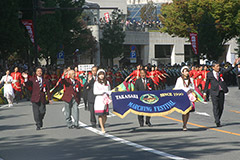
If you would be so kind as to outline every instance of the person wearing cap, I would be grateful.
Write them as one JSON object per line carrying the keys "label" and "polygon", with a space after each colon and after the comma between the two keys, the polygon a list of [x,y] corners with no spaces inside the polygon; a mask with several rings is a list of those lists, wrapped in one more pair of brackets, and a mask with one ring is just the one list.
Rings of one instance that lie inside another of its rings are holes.
{"label": "person wearing cap", "polygon": [[[189,72],[189,68],[186,66],[185,66],[181,68],[181,72],[182,76],[179,77],[176,82],[174,89],[176,90],[181,89],[185,91],[189,96],[191,93],[195,88],[194,81],[193,83],[193,78],[190,77]],[[193,101],[192,104],[192,110],[186,114],[184,115],[182,115],[183,127],[183,131],[187,131],[187,126],[186,126],[189,119],[190,113],[190,112],[194,112],[195,110],[195,105]]]}
{"label": "person wearing cap", "polygon": [[208,73],[207,72],[207,77],[206,82],[203,93],[204,93],[204,99],[206,99],[207,90],[210,83],[211,83],[210,93],[213,107],[213,112],[215,120],[216,125],[217,127],[221,127],[221,123],[220,120],[223,112],[224,106],[225,93],[229,92],[228,91],[228,88],[223,78],[223,75],[232,70],[232,66],[231,65],[228,69],[224,69],[220,70],[220,65],[219,63],[214,61],[213,63],[212,61],[212,69],[214,70]]}
{"label": "person wearing cap", "polygon": [[[94,95],[96,96],[94,104],[94,109],[95,113],[98,117],[98,118],[102,133],[105,133],[105,124],[107,120],[107,116],[109,113],[109,105],[110,101],[109,96],[111,88],[109,81],[107,81],[106,76],[106,74],[104,70],[103,69],[99,69],[97,72],[97,82],[96,80],[94,84],[93,91]],[[108,100],[108,102],[105,101]]]}

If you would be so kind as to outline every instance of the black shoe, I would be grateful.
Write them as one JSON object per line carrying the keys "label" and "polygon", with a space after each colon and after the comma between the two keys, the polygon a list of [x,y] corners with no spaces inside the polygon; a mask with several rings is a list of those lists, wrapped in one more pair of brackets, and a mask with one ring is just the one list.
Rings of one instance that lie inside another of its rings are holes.
{"label": "black shoe", "polygon": [[144,125],[142,124],[140,124],[140,127],[144,127]]}
{"label": "black shoe", "polygon": [[218,127],[222,127],[222,126],[220,123],[216,123],[217,128]]}
{"label": "black shoe", "polygon": [[43,127],[43,123],[40,123],[40,127],[42,128]]}
{"label": "black shoe", "polygon": [[76,126],[70,126],[67,128],[72,129],[76,128],[74,127]]}
{"label": "black shoe", "polygon": [[149,121],[148,123],[145,124],[149,126],[147,127],[152,127],[152,125]]}
{"label": "black shoe", "polygon": [[36,130],[41,130],[41,128],[39,127],[37,127]]}
{"label": "black shoe", "polygon": [[80,129],[82,127],[78,126],[74,126],[75,129]]}
{"label": "black shoe", "polygon": [[92,126],[93,128],[97,128],[96,124],[92,124]]}

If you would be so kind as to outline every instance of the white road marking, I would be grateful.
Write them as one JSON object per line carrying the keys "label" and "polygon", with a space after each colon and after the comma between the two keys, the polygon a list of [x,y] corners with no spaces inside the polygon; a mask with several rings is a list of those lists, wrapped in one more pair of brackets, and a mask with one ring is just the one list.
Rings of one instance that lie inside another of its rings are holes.
{"label": "white road marking", "polygon": [[[8,108],[10,106],[7,104],[5,105],[0,106],[0,109]],[[1,159],[0,158],[0,160],[1,160]]]}
{"label": "white road marking", "polygon": [[196,114],[206,116],[210,117],[210,115],[204,112],[199,112],[195,111],[194,114]]}
{"label": "white road marking", "polygon": [[156,154],[157,155],[165,157],[170,159],[179,160],[187,160],[186,158],[180,157],[157,150],[156,150],[152,148],[148,147],[135,143],[132,142],[115,136],[113,135],[109,135],[111,134],[105,133],[105,134],[98,130],[92,127],[90,127],[80,121],[79,120],[79,125],[84,128],[90,131],[99,135],[101,135],[107,138],[111,138],[110,139],[123,144],[137,148],[143,151],[145,151]]}

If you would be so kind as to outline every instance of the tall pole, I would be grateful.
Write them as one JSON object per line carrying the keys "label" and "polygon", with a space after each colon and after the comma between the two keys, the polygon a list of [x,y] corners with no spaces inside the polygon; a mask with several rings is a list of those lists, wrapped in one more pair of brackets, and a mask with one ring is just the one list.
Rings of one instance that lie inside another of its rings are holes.
{"label": "tall pole", "polygon": [[35,52],[34,57],[35,66],[39,65],[38,64],[38,48],[37,33],[37,16],[38,4],[38,0],[32,0],[33,4],[33,22],[34,38],[34,54]]}

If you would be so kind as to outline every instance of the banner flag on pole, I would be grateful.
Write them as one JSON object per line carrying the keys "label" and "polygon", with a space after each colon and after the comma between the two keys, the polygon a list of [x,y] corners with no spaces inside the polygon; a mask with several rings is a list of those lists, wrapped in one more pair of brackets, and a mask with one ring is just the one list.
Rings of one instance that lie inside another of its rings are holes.
{"label": "banner flag on pole", "polygon": [[190,33],[190,38],[191,44],[193,51],[197,56],[198,54],[198,37],[197,33]]}

